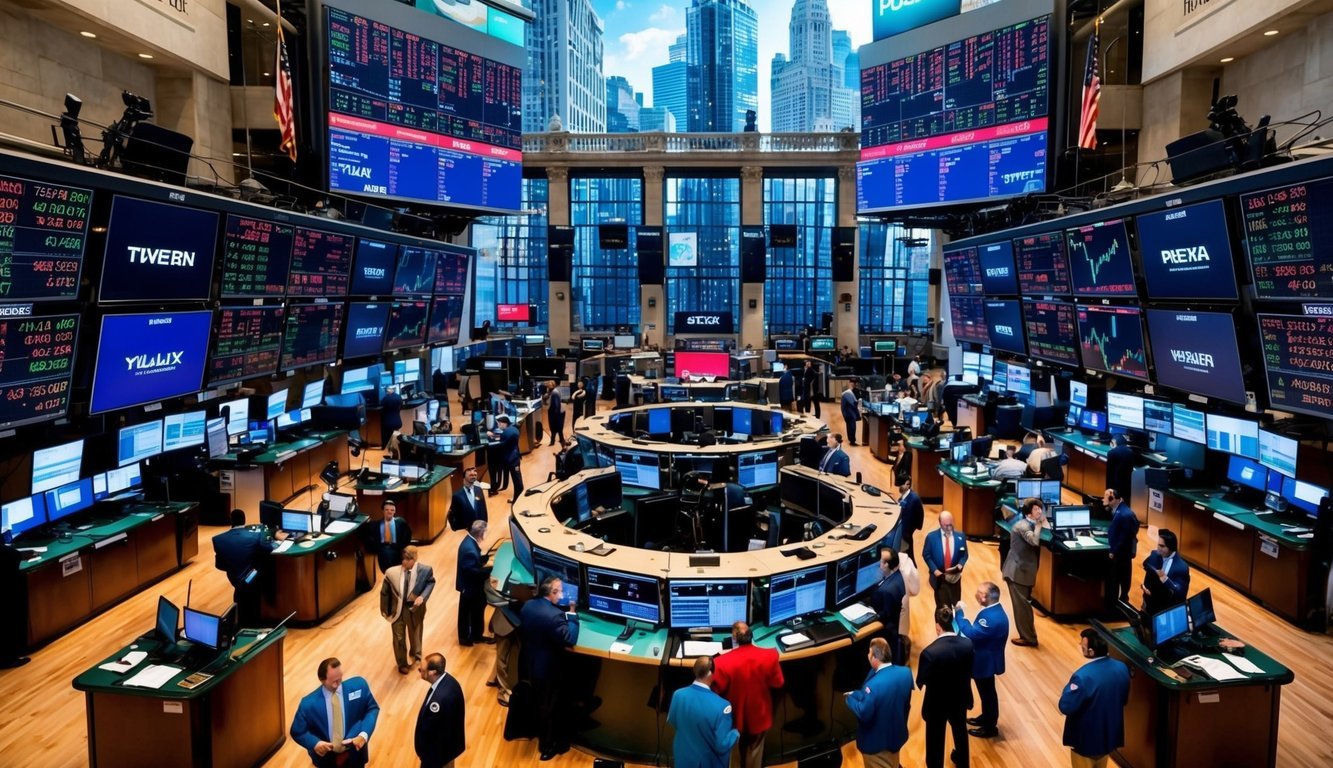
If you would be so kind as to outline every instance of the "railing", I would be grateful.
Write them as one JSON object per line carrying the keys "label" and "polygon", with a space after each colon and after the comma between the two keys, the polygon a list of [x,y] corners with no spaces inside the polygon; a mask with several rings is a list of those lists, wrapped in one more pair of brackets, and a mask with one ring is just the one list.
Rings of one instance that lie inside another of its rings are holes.
{"label": "railing", "polygon": [[859,134],[852,132],[822,133],[758,133],[752,132],[730,133],[621,133],[603,134],[553,132],[523,135],[523,153],[687,153],[710,152],[855,152],[859,146]]}

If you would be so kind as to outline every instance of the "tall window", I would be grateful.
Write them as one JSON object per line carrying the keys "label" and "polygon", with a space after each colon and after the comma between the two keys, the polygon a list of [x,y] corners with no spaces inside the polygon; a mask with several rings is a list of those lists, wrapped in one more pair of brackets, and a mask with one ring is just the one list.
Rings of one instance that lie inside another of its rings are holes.
{"label": "tall window", "polygon": [[[740,180],[736,178],[670,178],[665,181],[665,210],[664,221],[668,235],[667,292],[668,326],[677,311],[723,311],[735,313],[739,300],[740,270]],[[683,245],[679,235],[695,234],[697,245],[693,266],[672,265],[688,261],[688,255],[678,248]]]}
{"label": "tall window", "polygon": [[599,225],[613,223],[634,226],[642,223],[642,180],[631,178],[570,178],[571,222],[576,229],[572,282],[573,303],[572,322],[574,331],[606,330],[621,325],[637,327],[640,322],[639,288],[637,264],[632,248],[602,250],[599,241]]}
{"label": "tall window", "polygon": [[860,329],[862,333],[898,333],[913,330],[927,331],[929,259],[931,250],[929,230],[908,228],[876,222],[862,222],[859,227],[860,303]]}
{"label": "tall window", "polygon": [[471,227],[471,243],[478,251],[477,284],[474,293],[474,315],[477,323],[490,318],[494,323],[496,304],[532,304],[538,308],[531,325],[546,331],[549,323],[548,294],[547,224],[548,184],[547,179],[524,179],[522,183],[522,208],[542,213],[523,216],[495,216],[478,218]]}
{"label": "tall window", "polygon": [[769,247],[765,288],[765,335],[772,333],[797,332],[809,325],[821,328],[821,314],[832,310],[832,282],[831,245],[833,229],[836,225],[836,176],[813,178],[765,178],[764,183],[764,220],[767,225],[797,225],[796,247]]}

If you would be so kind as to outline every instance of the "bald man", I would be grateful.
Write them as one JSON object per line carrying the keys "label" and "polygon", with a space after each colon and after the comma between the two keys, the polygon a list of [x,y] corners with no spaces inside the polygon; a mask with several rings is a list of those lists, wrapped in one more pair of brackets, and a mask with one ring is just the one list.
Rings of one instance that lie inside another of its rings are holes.
{"label": "bald man", "polygon": [[929,575],[929,582],[935,593],[937,607],[954,607],[961,597],[961,574],[968,558],[966,537],[954,529],[952,513],[946,510],[939,514],[939,528],[927,534],[923,545],[922,556]]}
{"label": "bald man", "polygon": [[732,626],[733,649],[717,657],[711,685],[712,689],[732,705],[735,726],[741,734],[733,763],[745,768],[762,768],[765,737],[772,725],[772,691],[782,688],[784,681],[777,650],[755,647],[751,628],[744,622],[737,622]]}

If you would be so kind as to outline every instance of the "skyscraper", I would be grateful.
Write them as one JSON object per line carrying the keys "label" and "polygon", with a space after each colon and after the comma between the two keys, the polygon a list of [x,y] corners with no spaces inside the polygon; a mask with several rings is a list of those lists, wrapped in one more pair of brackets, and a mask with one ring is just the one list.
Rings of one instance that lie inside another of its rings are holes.
{"label": "skyscraper", "polygon": [[640,131],[645,132],[674,132],[678,129],[675,116],[670,110],[664,107],[643,108],[639,113]]}
{"label": "skyscraper", "polygon": [[758,20],[754,10],[743,0],[693,0],[686,17],[687,24],[688,104],[691,112],[688,116],[688,130],[702,132],[727,132],[744,130],[747,111],[758,110]]}
{"label": "skyscraper", "polygon": [[605,132],[607,123],[606,84],[603,74],[603,22],[594,11],[590,0],[528,0],[524,3],[537,15],[526,31],[527,67],[523,77],[523,129],[525,133],[547,131],[551,118],[558,115],[565,130],[581,132]]}
{"label": "skyscraper", "polygon": [[622,76],[611,76],[606,79],[607,132],[636,132],[640,130],[641,106],[626,78]]}
{"label": "skyscraper", "polygon": [[685,35],[681,35],[669,48],[669,63],[652,68],[654,108],[664,108],[673,115],[674,130],[688,130],[690,110],[689,93],[690,68],[687,61],[688,47]]}
{"label": "skyscraper", "polygon": [[789,58],[779,54],[775,55],[771,76],[771,127],[774,132],[821,131],[836,130],[857,125],[860,120],[852,113],[856,100],[845,84],[843,64],[851,47],[850,38],[843,32],[834,33],[831,28],[827,0],[794,0],[789,25]]}

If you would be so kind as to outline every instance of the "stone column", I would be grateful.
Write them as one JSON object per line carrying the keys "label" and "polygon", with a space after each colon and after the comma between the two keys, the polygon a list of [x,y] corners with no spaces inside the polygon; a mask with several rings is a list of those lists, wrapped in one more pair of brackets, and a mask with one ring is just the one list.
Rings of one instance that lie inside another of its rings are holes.
{"label": "stone column", "polygon": [[[641,341],[664,345],[671,329],[667,326],[665,292],[664,285],[641,285],[640,290],[641,315],[640,330]],[[650,226],[662,226],[664,217],[664,184],[665,172],[663,166],[654,166],[643,167],[643,212],[644,224]],[[666,256],[667,240],[664,235],[663,246],[663,260]]]}
{"label": "stone column", "polygon": [[[859,330],[859,280],[860,276],[859,261],[859,236],[858,232],[853,261],[854,267],[851,281],[834,281],[833,286],[833,305],[830,309],[833,313],[833,322],[829,332],[836,337],[838,346],[847,345],[855,350],[858,346]],[[854,166],[838,167],[837,218],[839,226],[856,226],[856,171]],[[849,297],[849,301],[841,301],[845,297]]]}
{"label": "stone column", "polygon": [[[765,285],[761,283],[742,283],[740,291],[740,304],[736,315],[740,333],[739,343],[742,348],[749,344],[757,348],[764,348]],[[763,190],[764,168],[760,166],[742,166],[741,171],[741,221],[744,226],[760,226],[764,224],[763,203]]]}
{"label": "stone column", "polygon": [[[552,348],[570,347],[572,295],[571,283],[567,281],[550,281],[548,288],[549,332]],[[548,182],[548,199],[547,218],[550,225],[569,225],[570,219],[568,168],[563,166],[555,167],[547,166],[546,171]]]}

